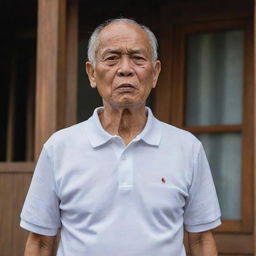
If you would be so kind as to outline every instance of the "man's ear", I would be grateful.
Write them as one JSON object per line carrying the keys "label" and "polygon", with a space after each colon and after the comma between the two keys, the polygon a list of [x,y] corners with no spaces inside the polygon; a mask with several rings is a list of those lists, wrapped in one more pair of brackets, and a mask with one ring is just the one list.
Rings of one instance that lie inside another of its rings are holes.
{"label": "man's ear", "polygon": [[158,59],[155,63],[154,68],[153,84],[153,88],[155,88],[157,83],[158,78],[161,70],[161,63]]}
{"label": "man's ear", "polygon": [[90,62],[86,62],[85,65],[86,72],[90,81],[90,84],[92,88],[96,88],[97,87],[96,82],[95,76],[95,72],[93,64]]}

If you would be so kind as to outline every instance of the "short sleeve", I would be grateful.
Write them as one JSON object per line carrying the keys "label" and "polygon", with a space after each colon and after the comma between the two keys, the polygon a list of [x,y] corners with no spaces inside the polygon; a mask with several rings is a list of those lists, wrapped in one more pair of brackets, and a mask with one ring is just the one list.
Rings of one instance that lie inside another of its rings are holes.
{"label": "short sleeve", "polygon": [[41,153],[35,169],[31,184],[26,198],[24,204],[21,214],[21,219],[20,226],[25,229],[38,234],[52,236],[56,235],[60,226],[59,200],[56,191],[54,176],[53,172],[54,170],[54,166],[52,158],[53,156],[49,154],[49,153],[45,144]]}
{"label": "short sleeve", "polygon": [[221,224],[220,217],[221,213],[213,180],[209,165],[203,148],[200,142],[199,149],[195,155],[192,181],[189,190],[189,195],[186,202],[184,217],[184,221],[185,229],[189,232],[201,232],[215,228]]}

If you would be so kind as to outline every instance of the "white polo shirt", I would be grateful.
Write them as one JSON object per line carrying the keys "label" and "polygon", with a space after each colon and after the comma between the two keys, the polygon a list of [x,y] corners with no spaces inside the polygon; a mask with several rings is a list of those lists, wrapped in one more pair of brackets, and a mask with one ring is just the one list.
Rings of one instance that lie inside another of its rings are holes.
{"label": "white polo shirt", "polygon": [[39,234],[53,236],[61,229],[61,238],[57,256],[158,256],[186,256],[183,244],[183,227],[190,232],[200,232],[214,228],[220,224],[220,210],[210,170],[201,144],[194,136],[189,133],[159,121],[153,117],[151,110],[147,108],[148,117],[145,129],[126,147],[120,137],[110,135],[102,128],[98,115],[99,107],[89,120],[57,132],[46,142],[41,153],[21,215],[21,227]]}

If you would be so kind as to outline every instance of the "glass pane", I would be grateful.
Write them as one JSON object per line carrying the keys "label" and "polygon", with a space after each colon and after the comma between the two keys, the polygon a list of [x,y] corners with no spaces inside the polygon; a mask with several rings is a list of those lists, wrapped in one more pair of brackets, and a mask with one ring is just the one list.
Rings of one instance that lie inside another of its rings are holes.
{"label": "glass pane", "polygon": [[236,220],[241,219],[240,207],[241,205],[240,201],[241,197],[241,133],[226,133],[224,134],[201,134],[197,136],[201,141],[203,145],[210,164],[219,200],[221,208],[222,214],[222,219],[229,219]]}
{"label": "glass pane", "polygon": [[242,124],[242,100],[244,53],[244,31],[240,30],[232,30],[230,31],[217,32],[211,33],[196,34],[188,36],[187,55],[187,89],[186,112],[185,123],[190,126],[213,125],[238,124]]}

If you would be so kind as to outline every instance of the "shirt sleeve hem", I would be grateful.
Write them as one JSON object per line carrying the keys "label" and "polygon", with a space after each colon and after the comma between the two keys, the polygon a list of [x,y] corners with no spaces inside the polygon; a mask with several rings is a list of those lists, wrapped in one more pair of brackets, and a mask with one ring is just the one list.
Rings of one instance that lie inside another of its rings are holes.
{"label": "shirt sleeve hem", "polygon": [[57,234],[58,230],[59,229],[53,229],[41,227],[34,224],[32,224],[22,219],[21,218],[20,225],[23,229],[29,230],[28,231],[42,235],[51,236],[55,236]]}
{"label": "shirt sleeve hem", "polygon": [[213,229],[220,225],[221,225],[221,221],[220,218],[217,219],[211,222],[202,224],[194,225],[185,225],[185,230],[189,232],[194,233],[202,232]]}

